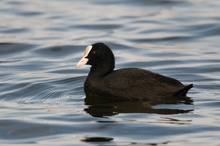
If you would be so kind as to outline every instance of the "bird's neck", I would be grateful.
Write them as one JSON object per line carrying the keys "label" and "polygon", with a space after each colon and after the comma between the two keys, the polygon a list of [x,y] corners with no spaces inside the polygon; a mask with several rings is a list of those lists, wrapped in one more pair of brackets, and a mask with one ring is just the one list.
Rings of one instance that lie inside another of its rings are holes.
{"label": "bird's neck", "polygon": [[107,75],[113,71],[115,66],[116,65],[112,64],[100,63],[101,64],[93,65],[90,69],[89,75],[99,77],[103,77]]}

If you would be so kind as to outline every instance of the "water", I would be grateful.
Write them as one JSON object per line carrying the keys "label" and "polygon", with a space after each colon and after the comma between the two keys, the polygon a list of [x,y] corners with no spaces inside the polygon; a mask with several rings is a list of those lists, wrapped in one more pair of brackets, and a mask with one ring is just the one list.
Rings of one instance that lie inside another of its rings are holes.
{"label": "water", "polygon": [[[129,0],[95,1],[45,0],[32,1],[26,0],[0,0],[0,7],[0,114],[0,145],[36,145],[40,146],[57,145],[175,145],[205,145],[216,146],[220,145],[220,91],[220,61],[219,56],[220,40],[220,1],[214,0],[209,1],[201,0],[194,1],[180,0],[139,0],[135,1]],[[146,102],[93,102],[86,100],[83,90],[83,83],[90,68],[75,69],[75,65],[82,56],[86,46],[95,42],[104,42],[110,46],[116,55],[116,68],[133,67],[143,68],[178,79],[185,84],[194,83],[194,88],[189,92],[190,102],[164,101],[160,103]]]}

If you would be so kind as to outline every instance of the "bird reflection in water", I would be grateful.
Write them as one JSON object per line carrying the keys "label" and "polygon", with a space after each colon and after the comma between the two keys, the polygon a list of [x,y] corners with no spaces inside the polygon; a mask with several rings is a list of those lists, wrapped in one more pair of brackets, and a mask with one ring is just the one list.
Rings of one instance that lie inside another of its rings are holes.
{"label": "bird reflection in water", "polygon": [[[193,107],[190,106],[190,105],[193,105],[193,100],[189,97],[181,98],[159,99],[148,101],[116,101],[103,98],[90,97],[86,97],[85,99],[85,103],[88,107],[84,109],[86,112],[92,116],[97,117],[104,117],[113,116],[122,113],[139,113],[158,114],[166,115],[173,114],[183,114],[188,113],[193,111]],[[155,106],[160,105],[170,105],[170,107],[172,107],[172,105],[176,105],[176,104],[180,104],[189,105],[190,107],[190,110],[189,108],[185,109],[179,109],[175,106],[175,108],[159,108],[155,108]]]}

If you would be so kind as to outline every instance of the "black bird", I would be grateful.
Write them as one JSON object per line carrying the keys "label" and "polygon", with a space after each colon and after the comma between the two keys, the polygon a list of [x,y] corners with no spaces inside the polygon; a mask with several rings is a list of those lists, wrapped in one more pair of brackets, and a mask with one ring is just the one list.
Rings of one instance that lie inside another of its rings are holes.
{"label": "black bird", "polygon": [[194,86],[192,84],[185,86],[179,81],[175,79],[158,74],[147,70],[136,68],[126,68],[122,69],[114,70],[115,64],[115,59],[113,53],[109,47],[103,43],[94,43],[96,44],[89,45],[86,49],[83,58],[77,63],[76,68],[79,68],[84,65],[91,65],[90,71],[84,84],[84,90],[86,94],[86,97],[92,97],[105,98],[117,100],[151,100],[165,98],[179,98],[186,97],[187,92]]}

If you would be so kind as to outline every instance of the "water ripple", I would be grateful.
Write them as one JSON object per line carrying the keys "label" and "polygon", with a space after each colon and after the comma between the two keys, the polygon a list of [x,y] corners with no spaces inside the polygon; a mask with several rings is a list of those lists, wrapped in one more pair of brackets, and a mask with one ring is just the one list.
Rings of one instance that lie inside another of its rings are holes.
{"label": "water ripple", "polygon": [[[9,0],[0,2],[0,22],[0,103],[0,144],[5,145],[38,145],[42,146],[51,145],[86,145],[90,144],[101,145],[219,145],[219,126],[220,82],[219,36],[220,32],[219,1],[159,0],[122,0],[102,1],[98,0],[90,1],[50,0],[28,1]],[[142,68],[175,78],[186,84],[194,83],[194,88],[189,92],[187,100],[177,100],[133,102],[116,102],[99,99],[87,99],[83,90],[83,84],[89,71],[89,66],[76,70],[75,65],[82,56],[87,45],[100,41],[104,42],[112,48],[116,58],[116,68],[122,68],[133,67]]]}

